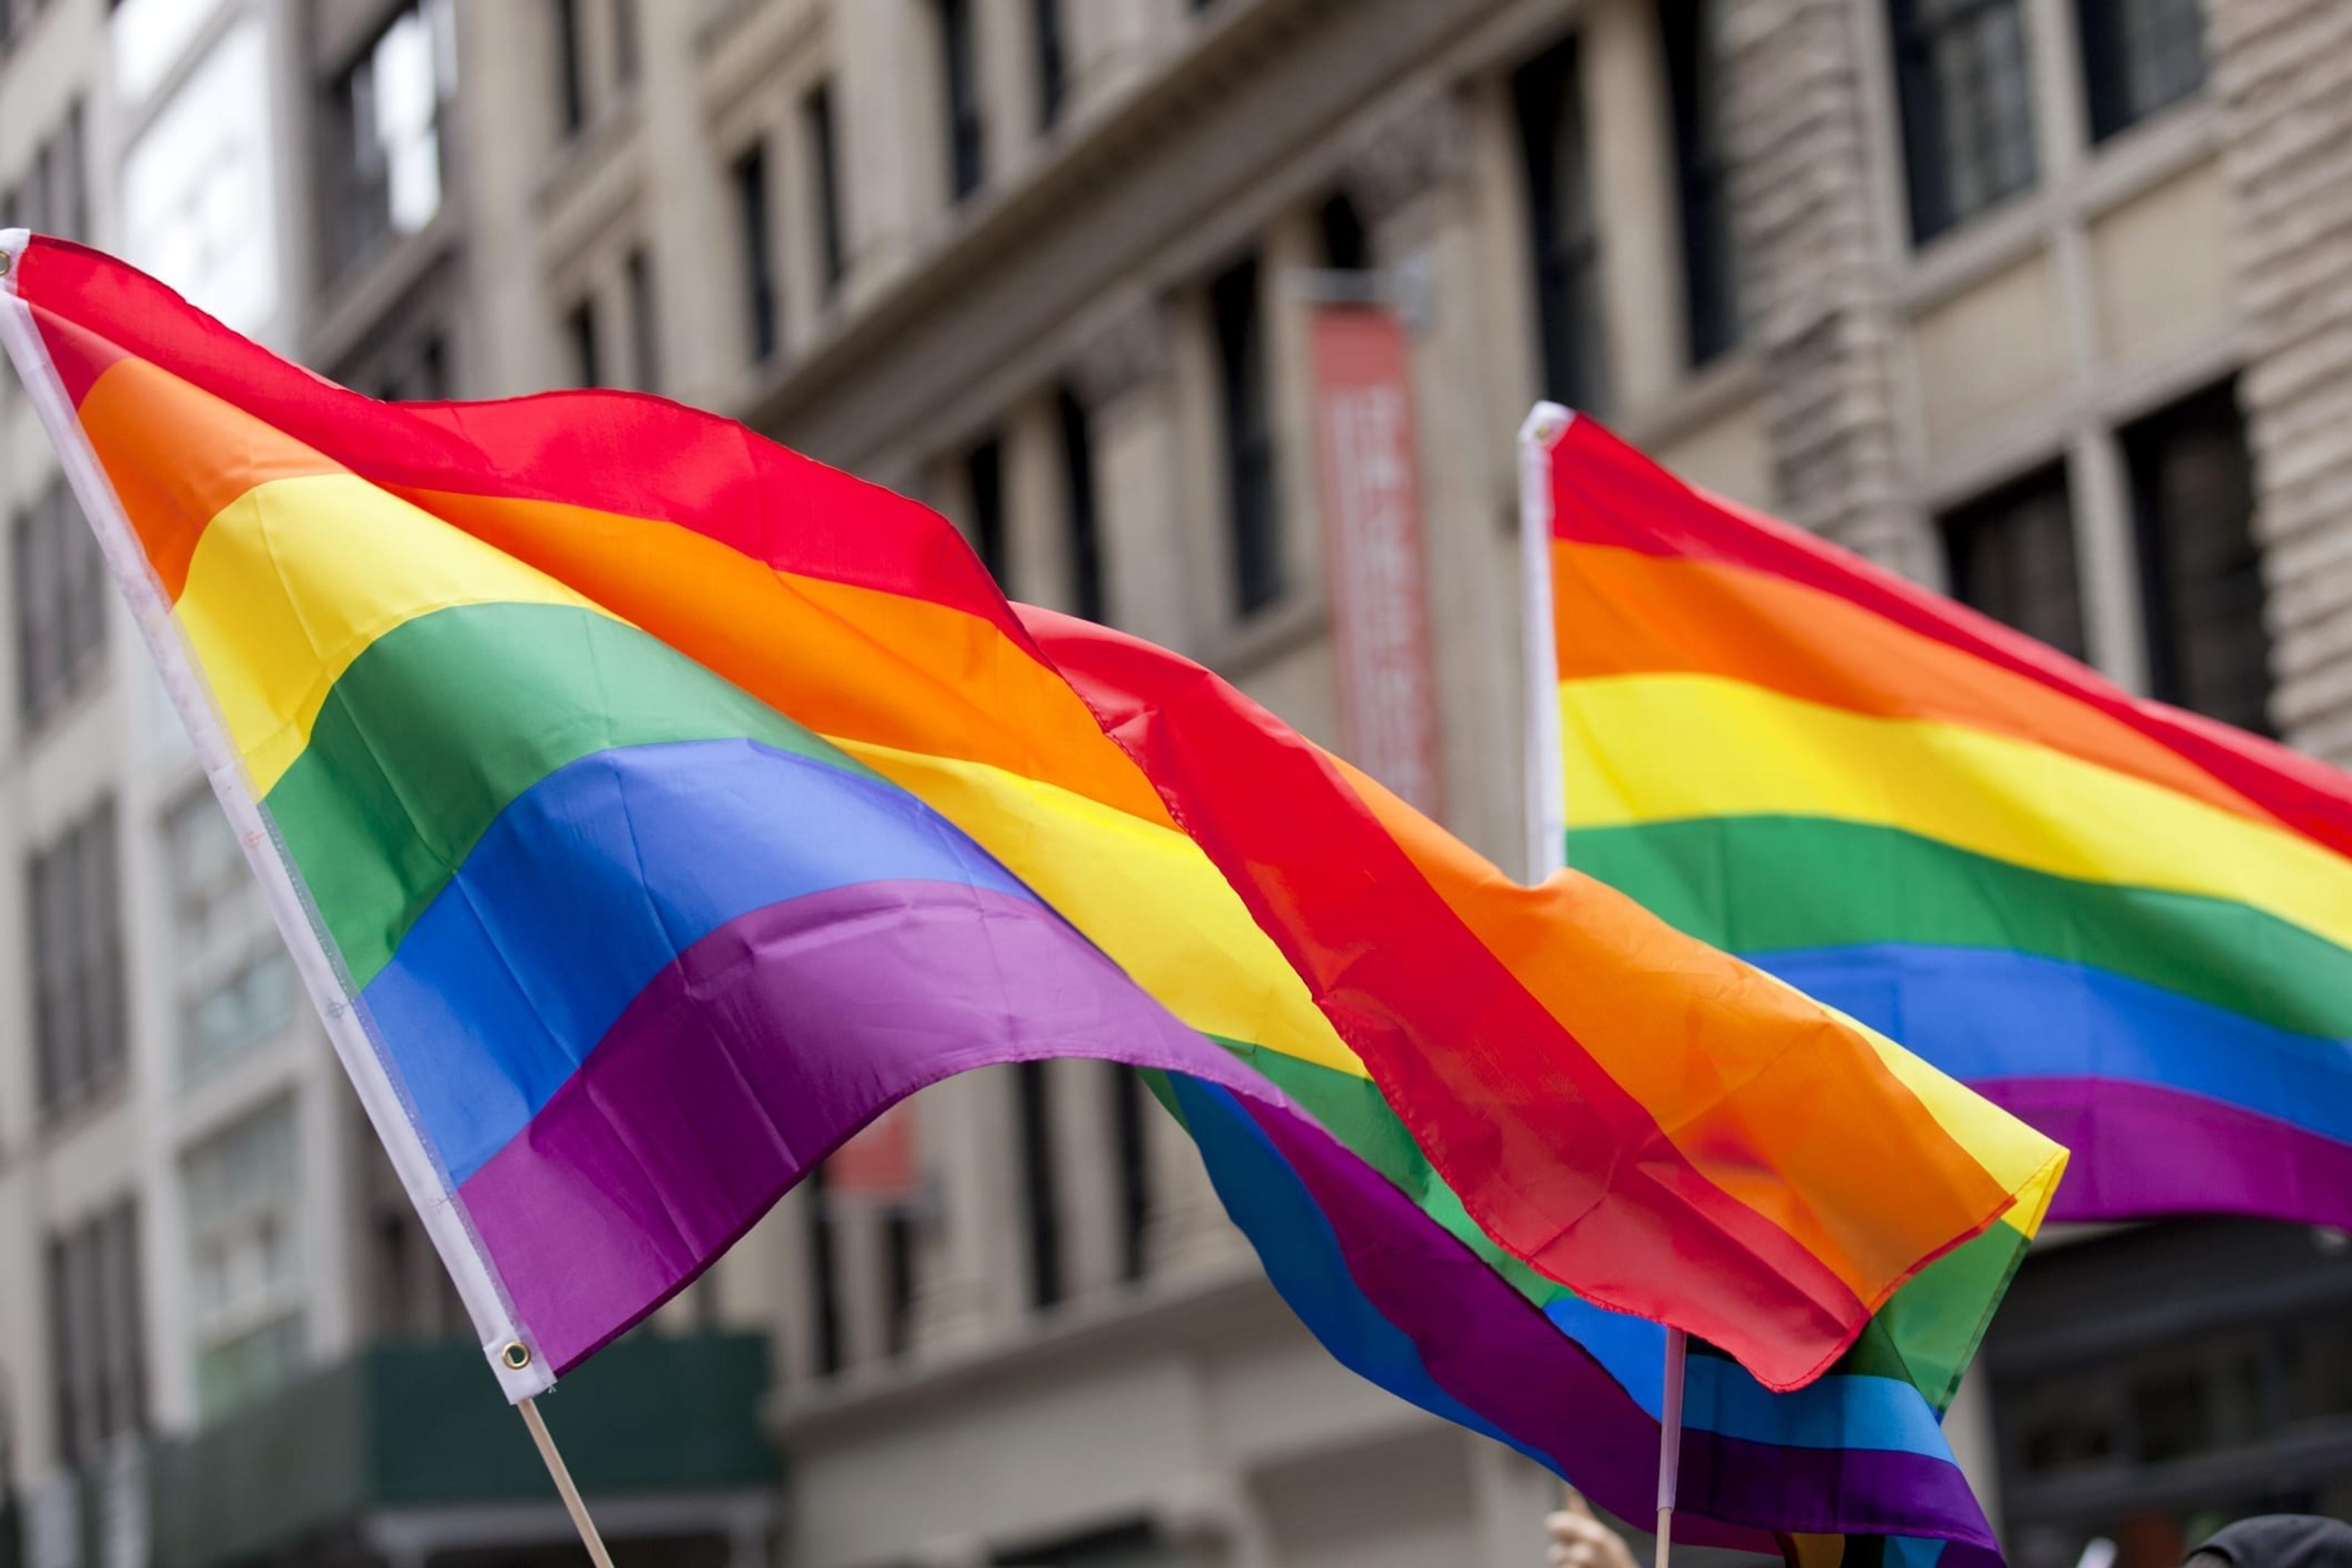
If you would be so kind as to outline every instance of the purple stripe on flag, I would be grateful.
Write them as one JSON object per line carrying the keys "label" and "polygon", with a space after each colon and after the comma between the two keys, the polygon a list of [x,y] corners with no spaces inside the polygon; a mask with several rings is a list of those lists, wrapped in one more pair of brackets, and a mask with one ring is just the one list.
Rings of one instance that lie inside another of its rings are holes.
{"label": "purple stripe on flag", "polygon": [[[1564,1473],[1622,1517],[1642,1519],[1655,1488],[1658,1425],[1593,1359],[1457,1240],[1432,1225],[1404,1194],[1360,1163],[1319,1157],[1328,1136],[1277,1110],[1252,1105],[1251,1114],[1298,1175],[1330,1223],[1353,1281],[1378,1310],[1418,1345],[1427,1372],[1440,1385],[1531,1449],[1551,1456]],[[1717,1521],[1809,1532],[1861,1531],[1920,1535],[1940,1523],[1960,1542],[1998,1550],[1979,1507],[1957,1465],[1940,1457],[1898,1451],[1782,1447],[1685,1429],[1682,1452],[1682,1506]],[[1758,1549],[1757,1540],[1734,1533],[1721,1542]]]}
{"label": "purple stripe on flag", "polygon": [[696,942],[634,999],[579,1069],[508,1144],[459,1188],[465,1206],[522,1321],[559,1373],[580,1361],[676,1290],[838,1143],[891,1103],[930,1082],[984,1065],[1055,1057],[1098,1058],[1192,1074],[1261,1100],[1279,1096],[1225,1051],[1178,1021],[1049,909],[998,891],[944,882],[882,880],[781,901],[737,919]]}
{"label": "purple stripe on flag", "polygon": [[2182,1212],[2240,1213],[2326,1225],[2345,1225],[2352,1185],[2352,1145],[2210,1098],[2152,1085],[2094,1078],[1971,1079],[1969,1087],[2069,1147],[2072,1156],[2049,1216],[2053,1221],[2126,1218]]}

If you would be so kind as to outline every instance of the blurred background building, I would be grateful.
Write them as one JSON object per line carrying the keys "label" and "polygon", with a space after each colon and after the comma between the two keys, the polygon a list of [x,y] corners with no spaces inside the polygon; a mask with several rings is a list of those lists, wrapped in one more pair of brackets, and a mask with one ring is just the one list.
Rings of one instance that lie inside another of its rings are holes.
{"label": "blurred background building", "polygon": [[[1202,658],[1319,740],[1346,743],[1308,320],[1316,299],[1378,297],[1407,321],[1434,720],[1431,794],[1453,828],[1511,868],[1520,842],[1515,427],[1539,394],[1596,412],[1684,475],[1864,549],[2158,696],[2352,762],[2352,11],[2342,0],[0,0],[0,221],[89,238],[163,276],[233,325],[372,395],[473,398],[573,384],[637,387],[712,408],[946,510],[1014,595],[1117,624]],[[0,1566],[554,1563],[576,1552],[308,1010],[20,393],[0,390]],[[793,1568],[1466,1563],[1533,1568],[1549,1484],[1522,1460],[1352,1382],[1282,1311],[1171,1124],[1101,1063],[975,1074],[927,1092],[551,1404],[624,1560]],[[1949,1428],[2023,1565],[2068,1568],[2105,1537],[2127,1568],[2170,1568],[2184,1532],[2263,1506],[2352,1511],[2352,1260],[2340,1236],[2216,1222],[2063,1237],[2027,1265]]]}

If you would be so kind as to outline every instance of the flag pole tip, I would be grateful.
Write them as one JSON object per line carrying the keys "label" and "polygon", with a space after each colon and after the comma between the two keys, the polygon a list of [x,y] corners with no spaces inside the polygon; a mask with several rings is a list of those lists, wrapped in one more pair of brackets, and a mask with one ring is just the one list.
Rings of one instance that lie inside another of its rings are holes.
{"label": "flag pole tip", "polygon": [[1573,411],[1555,402],[1538,400],[1524,421],[1519,433],[1520,441],[1549,446],[1562,435],[1575,417]]}

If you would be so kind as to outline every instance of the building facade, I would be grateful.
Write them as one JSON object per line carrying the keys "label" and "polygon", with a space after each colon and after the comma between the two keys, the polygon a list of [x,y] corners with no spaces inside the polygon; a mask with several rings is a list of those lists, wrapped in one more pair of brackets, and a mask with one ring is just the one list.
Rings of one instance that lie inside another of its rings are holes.
{"label": "building facade", "polygon": [[[702,405],[940,507],[1015,596],[1108,621],[1199,658],[1319,741],[1346,743],[1307,313],[1342,272],[1407,320],[1439,776],[1448,826],[1514,870],[1522,841],[1515,431],[1538,395],[1591,410],[1693,480],[1817,529],[2094,662],[2126,685],[2352,763],[2352,7],[2323,0],[7,0],[0,77],[0,187],[37,226],[89,233],[334,378],[383,397],[486,396],[573,384],[634,386]],[[177,1565],[355,1549],[396,1561],[559,1549],[561,1518],[502,1492],[436,1506],[383,1489],[242,1539],[179,1523],[188,1485],[316,1384],[459,1327],[445,1289],[274,951],[17,395],[0,404],[18,704],[0,727],[0,854],[25,866],[24,897],[1,900],[0,1281],[0,1448],[32,1515],[152,1430],[151,1521],[100,1541]],[[1535,1562],[1550,1486],[1524,1461],[1353,1383],[1281,1311],[1171,1125],[1100,1063],[1059,1063],[953,1079],[911,1102],[911,1169],[848,1171],[794,1194],[655,1325],[663,1344],[764,1347],[760,1418],[789,1479],[743,1459],[601,1487],[628,1553],[770,1553],[790,1568],[1038,1563]],[[2182,1533],[2253,1507],[2352,1507],[2352,1268],[2336,1236],[2216,1223],[2063,1238],[2030,1263],[1948,1426],[2022,1564],[2068,1568],[2104,1538],[2129,1568],[2177,1563]],[[71,1531],[33,1521],[45,1568]]]}

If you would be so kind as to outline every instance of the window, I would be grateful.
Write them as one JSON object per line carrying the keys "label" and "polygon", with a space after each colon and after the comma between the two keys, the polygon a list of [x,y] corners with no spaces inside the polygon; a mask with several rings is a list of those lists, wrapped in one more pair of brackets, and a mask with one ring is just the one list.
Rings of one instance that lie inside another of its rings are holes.
{"label": "window", "polygon": [[1372,265],[1371,242],[1360,213],[1345,190],[1333,192],[1318,207],[1318,216],[1325,266],[1334,270],[1351,271],[1368,270]]}
{"label": "window", "polygon": [[583,128],[587,117],[585,77],[580,34],[579,0],[551,0],[557,49],[558,97],[562,131],[567,138],[577,134]]}
{"label": "window", "polygon": [[636,0],[613,0],[612,12],[614,40],[614,76],[617,82],[625,88],[635,86],[640,68],[640,17]]}
{"label": "window", "polygon": [[[143,101],[173,67],[186,57],[189,47],[219,8],[219,0],[114,0],[108,23],[112,66],[119,103],[136,106]],[[7,35],[7,15],[13,5],[20,10],[30,0],[0,0],[0,39]]]}
{"label": "window", "polygon": [[172,811],[164,825],[167,873],[171,889],[180,1079],[192,1087],[285,1035],[294,1021],[296,998],[293,968],[228,821],[209,793],[194,794]]}
{"label": "window", "polygon": [[336,371],[334,380],[362,390],[381,401],[436,401],[447,398],[450,392],[446,337],[438,327],[417,331],[414,323],[422,308],[411,306],[394,312],[399,331],[367,346]]}
{"label": "window", "polygon": [[970,450],[964,460],[971,521],[971,542],[984,566],[1001,588],[1008,584],[1007,535],[1003,499],[1002,442],[992,436]]}
{"label": "window", "polygon": [[1525,158],[1545,395],[1570,406],[1598,412],[1605,406],[1606,383],[1599,235],[1591,178],[1578,48],[1571,37],[1521,67],[1514,75],[1514,97]]}
{"label": "window", "polygon": [[625,291],[628,308],[634,384],[637,391],[657,392],[660,383],[658,321],[648,251],[641,246],[630,251],[624,267]]}
{"label": "window", "polygon": [[184,1156],[180,1173],[189,1248],[190,1298],[199,1416],[206,1421],[289,1380],[300,1367],[306,1350],[299,1244],[301,1191],[293,1104],[283,1100],[245,1117]]}
{"label": "window", "polygon": [[2076,658],[2086,656],[2072,513],[2064,468],[2059,464],[2027,477],[1947,515],[1941,524],[1952,595],[1962,602]]}
{"label": "window", "polygon": [[115,1439],[146,1431],[146,1380],[137,1214],[132,1201],[126,1198],[68,1231],[50,1237],[46,1251],[55,1418],[60,1456],[73,1468],[89,1468],[102,1460]]}
{"label": "window", "polygon": [[1979,1359],[1991,1384],[2005,1526],[2018,1568],[2074,1568],[2094,1539],[2115,1543],[2114,1568],[2170,1568],[2218,1525],[2254,1512],[2343,1513],[2352,1503],[2352,1267],[2338,1239],[2305,1227],[2253,1221],[2173,1220],[2085,1241],[2082,1255],[2040,1254],[2026,1261]]}
{"label": "window", "polygon": [[2121,433],[2134,495],[2153,695],[2259,733],[2272,732],[2267,710],[2271,684],[2260,553],[2252,533],[2253,486],[2245,433],[2231,385],[2224,384],[2149,416]]}
{"label": "window", "polygon": [[[363,1124],[357,1127],[357,1145],[365,1163],[362,1182],[366,1226],[366,1292],[359,1303],[368,1317],[368,1333],[376,1339],[418,1341],[471,1338],[470,1319],[418,1215],[374,1132]],[[347,1114],[365,1119],[354,1106]]]}
{"label": "window", "polygon": [[778,346],[778,310],[770,234],[765,142],[755,142],[737,158],[732,169],[751,357],[754,363],[766,363],[775,353]]}
{"label": "window", "polygon": [[837,1373],[845,1363],[842,1317],[836,1222],[827,1193],[824,1169],[821,1163],[811,1171],[805,1181],[814,1342],[814,1364],[819,1376]]}
{"label": "window", "polygon": [[454,88],[455,47],[449,0],[427,0],[403,12],[331,89],[327,156],[329,255],[338,273],[361,261],[390,236],[414,233],[425,227],[438,211],[443,195],[438,120],[441,104]]}
{"label": "window", "polygon": [[887,1355],[904,1355],[913,1345],[917,1286],[917,1215],[905,1205],[895,1205],[880,1216],[883,1227],[885,1309],[884,1344]]}
{"label": "window", "polygon": [[564,331],[574,386],[595,387],[604,384],[593,296],[581,299],[565,316]]}
{"label": "window", "polygon": [[16,521],[13,535],[20,713],[27,730],[40,727],[83,690],[103,660],[108,605],[105,567],[99,544],[60,476]]}
{"label": "window", "polygon": [[1722,89],[1718,35],[1720,0],[1660,0],[1660,19],[1666,59],[1681,233],[1686,353],[1691,366],[1704,365],[1736,342],[1739,328],[1727,158],[1721,122]]}
{"label": "window", "polygon": [[34,149],[21,201],[21,223],[34,230],[67,237],[89,237],[89,208],[83,106],[79,99],[70,103],[56,132]]}
{"label": "window", "polygon": [[952,200],[961,203],[979,189],[984,178],[984,126],[982,115],[971,0],[934,0],[939,28],[949,158],[950,193]]}
{"label": "window", "polygon": [[[161,104],[123,160],[120,185],[124,257],[180,291],[195,304],[242,332],[260,333],[276,311],[279,296],[275,148],[268,26],[260,16],[248,15],[233,26]],[[116,11],[113,25],[119,41],[131,24],[131,5]]]}
{"label": "window", "polygon": [[1066,95],[1067,80],[1063,11],[1060,0],[1033,0],[1033,37],[1034,41],[1038,99],[1038,122],[1041,130],[1051,130],[1059,121]]}
{"label": "window", "polygon": [[1090,424],[1085,405],[1069,386],[1060,388],[1056,400],[1061,438],[1068,537],[1070,605],[1075,614],[1098,624],[1108,619]]}
{"label": "window", "polygon": [[1123,1064],[1107,1063],[1115,1163],[1114,1175],[1117,1206],[1119,1278],[1131,1282],[1143,1279],[1149,1268],[1148,1232],[1152,1208],[1145,1099],[1147,1093],[1140,1072]]}
{"label": "window", "polygon": [[1032,1060],[1014,1063],[1015,1120],[1022,1186],[1028,1300],[1033,1310],[1051,1307],[1063,1299],[1064,1286],[1057,1175],[1052,1121],[1052,1063]]}
{"label": "window", "polygon": [[55,1118],[96,1100],[118,1084],[126,1063],[122,949],[117,889],[115,819],[109,801],[72,826],[32,858],[27,878],[40,1102],[45,1115]]}
{"label": "window", "polygon": [[2037,174],[2033,117],[2021,0],[1890,0],[1915,240],[1923,243],[2033,184]]}
{"label": "window", "polygon": [[812,185],[817,203],[815,233],[819,247],[820,274],[828,295],[837,289],[845,272],[846,243],[841,196],[834,106],[829,84],[821,82],[808,92],[802,108],[813,167]]}
{"label": "window", "polygon": [[2201,0],[2079,0],[2078,11],[2092,137],[2101,141],[2200,89],[2207,68]]}
{"label": "window", "polygon": [[1225,495],[1234,600],[1238,613],[1245,616],[1266,608],[1281,597],[1286,586],[1276,475],[1271,403],[1262,315],[1259,261],[1252,253],[1213,279],[1209,291],[1217,344],[1225,478]]}

